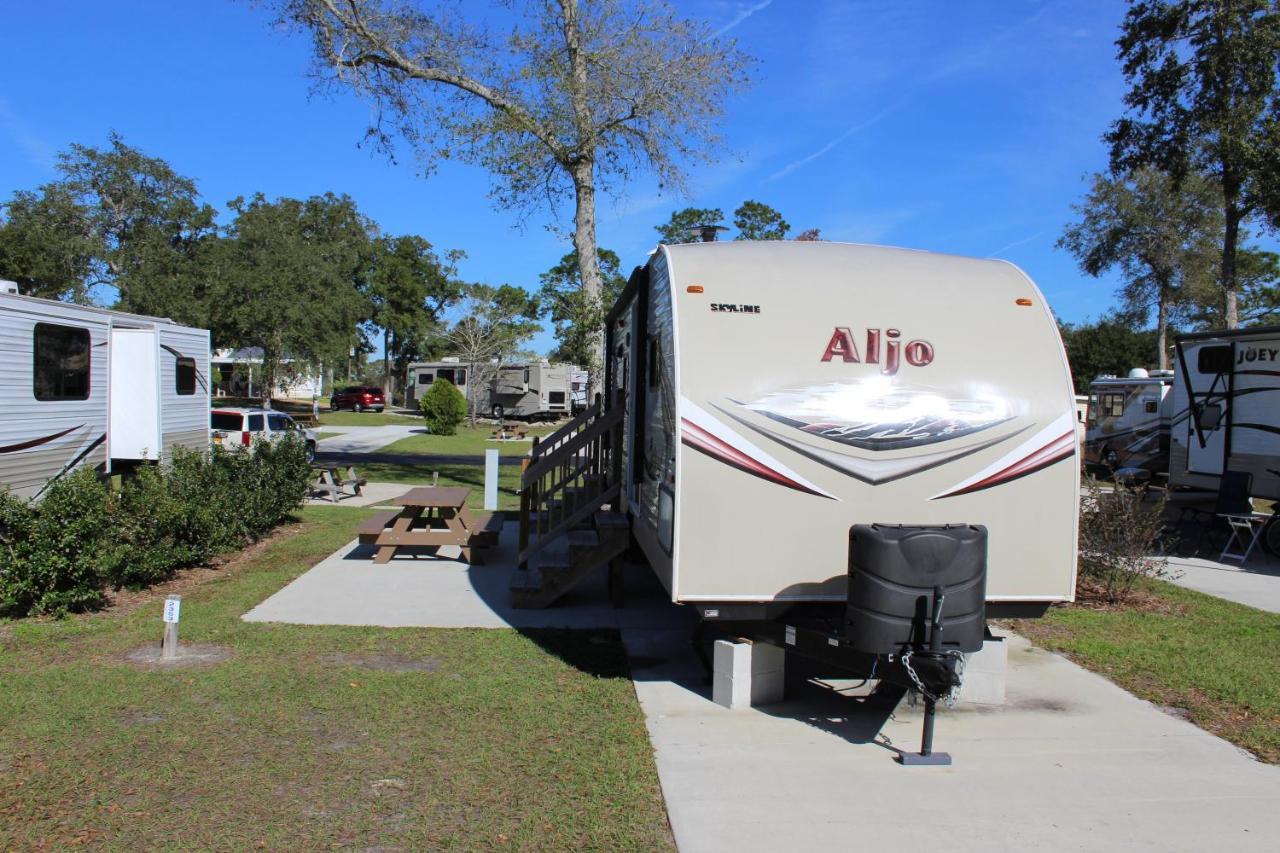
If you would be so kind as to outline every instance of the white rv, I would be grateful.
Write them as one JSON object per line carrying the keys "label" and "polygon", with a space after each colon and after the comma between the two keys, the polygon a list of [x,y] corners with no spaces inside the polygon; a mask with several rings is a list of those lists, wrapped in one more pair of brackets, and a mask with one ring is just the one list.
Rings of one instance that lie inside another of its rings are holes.
{"label": "white rv", "polygon": [[740,242],[660,246],[634,274],[608,319],[606,400],[625,399],[622,492],[633,535],[674,602],[696,603],[707,619],[739,604],[763,613],[845,601],[851,527],[856,524],[981,525],[988,529],[987,616],[1037,614],[1051,603],[1073,599],[1079,488],[1074,391],[1064,350],[1052,314],[1037,286],[1012,264],[889,248],[821,242]]}
{"label": "white rv", "polygon": [[1280,326],[1224,331],[1210,331],[1179,336],[1176,341],[1177,366],[1173,396],[1175,411],[1186,411],[1184,422],[1175,424],[1172,430],[1169,473],[1171,486],[1215,490],[1224,471],[1243,471],[1252,474],[1254,496],[1280,500],[1280,439]]}
{"label": "white rv", "polygon": [[4,408],[0,420],[0,485],[21,498],[39,498],[50,481],[83,464],[107,472],[131,463],[162,460],[174,445],[205,451],[210,445],[209,333],[167,320],[17,295],[12,289],[0,293],[0,396]]}
{"label": "white rv", "polygon": [[1101,469],[1143,468],[1155,474],[1168,470],[1169,444],[1173,397],[1170,393],[1173,383],[1173,371],[1149,371],[1135,367],[1126,378],[1103,375],[1090,384],[1084,448],[1084,464]]}
{"label": "white rv", "polygon": [[494,374],[486,398],[480,409],[496,419],[513,418],[554,420],[571,414],[573,403],[572,376],[576,369],[572,365],[548,363],[544,361],[500,366]]}
{"label": "white rv", "polygon": [[471,397],[468,393],[468,369],[456,358],[447,358],[439,361],[410,363],[407,367],[407,380],[406,385],[409,408],[416,408],[421,398],[437,378],[447,380],[457,387],[470,402]]}

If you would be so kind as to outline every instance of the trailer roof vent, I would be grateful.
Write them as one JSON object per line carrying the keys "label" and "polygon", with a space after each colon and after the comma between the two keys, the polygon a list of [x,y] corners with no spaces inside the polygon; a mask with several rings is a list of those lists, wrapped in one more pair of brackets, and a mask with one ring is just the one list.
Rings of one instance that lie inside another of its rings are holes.
{"label": "trailer roof vent", "polygon": [[1131,369],[1128,375],[1128,378],[1133,379],[1142,379],[1149,378],[1150,374],[1146,369],[1138,367]]}
{"label": "trailer roof vent", "polygon": [[0,293],[5,293],[17,295],[19,292],[19,288],[16,282],[8,280],[0,280]]}
{"label": "trailer roof vent", "polygon": [[704,243],[715,242],[719,232],[724,232],[729,230],[727,227],[714,224],[703,224],[694,226],[689,229],[691,237]]}

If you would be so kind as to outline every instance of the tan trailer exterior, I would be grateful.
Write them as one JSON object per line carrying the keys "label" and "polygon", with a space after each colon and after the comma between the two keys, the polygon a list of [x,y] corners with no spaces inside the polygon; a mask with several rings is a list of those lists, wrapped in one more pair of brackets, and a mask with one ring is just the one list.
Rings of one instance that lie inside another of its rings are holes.
{"label": "tan trailer exterior", "polygon": [[626,408],[623,487],[635,537],[675,602],[844,602],[850,527],[858,523],[979,524],[989,527],[988,602],[1037,603],[1071,600],[1074,592],[1079,473],[1074,390],[1053,315],[1035,284],[1013,264],[898,249],[824,242],[739,242],[660,246],[634,274],[610,318],[607,394],[622,390]]}

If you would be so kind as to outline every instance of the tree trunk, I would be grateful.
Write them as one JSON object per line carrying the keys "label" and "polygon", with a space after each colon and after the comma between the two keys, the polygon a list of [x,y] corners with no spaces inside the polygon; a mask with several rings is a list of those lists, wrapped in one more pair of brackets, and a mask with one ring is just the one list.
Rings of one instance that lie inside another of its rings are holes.
{"label": "tree trunk", "polygon": [[[596,236],[595,199],[593,164],[588,161],[577,166],[573,170],[576,204],[573,242],[577,255],[582,294],[587,305],[594,306],[600,304],[602,288],[602,277],[599,265]],[[588,372],[587,398],[592,400],[600,387],[601,371],[604,364],[604,331],[601,327],[589,330],[587,348],[591,355],[591,362],[583,366]]]}
{"label": "tree trunk", "polygon": [[1159,289],[1157,308],[1157,343],[1158,353],[1157,366],[1161,371],[1169,369],[1167,346],[1168,318],[1168,306],[1170,295],[1170,287],[1166,284],[1162,283]]}
{"label": "tree trunk", "polygon": [[[568,164],[575,190],[575,228],[573,240],[577,256],[582,293],[586,305],[592,307],[599,305],[602,291],[602,278],[599,266],[596,227],[594,172],[594,127],[590,108],[587,60],[581,50],[577,0],[561,0],[563,31],[571,69],[570,94],[579,144],[576,158]],[[594,327],[588,334],[588,348],[592,362],[584,366],[588,373],[588,399],[592,399],[599,386],[604,358],[604,329]]]}
{"label": "tree trunk", "polygon": [[1234,179],[1224,176],[1223,184],[1224,198],[1224,231],[1221,278],[1224,297],[1225,315],[1225,324],[1228,329],[1236,329],[1239,324],[1237,297],[1237,268],[1236,261],[1240,222],[1242,218],[1238,203],[1239,187]]}
{"label": "tree trunk", "polygon": [[384,328],[384,358],[383,387],[384,395],[390,397],[392,392],[391,383],[390,355],[391,339],[391,330],[388,328]]}

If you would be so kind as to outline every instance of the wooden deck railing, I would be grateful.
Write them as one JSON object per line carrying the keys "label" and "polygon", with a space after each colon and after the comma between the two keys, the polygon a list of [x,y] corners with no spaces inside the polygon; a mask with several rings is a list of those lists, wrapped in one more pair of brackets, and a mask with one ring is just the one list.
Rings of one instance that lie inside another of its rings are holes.
{"label": "wooden deck railing", "polygon": [[578,416],[545,438],[535,438],[533,447],[522,465],[520,496],[519,567],[526,570],[530,558],[552,541],[587,519],[606,504],[616,504],[621,495],[621,453],[623,414],[620,391],[616,404],[605,411],[599,397]]}

